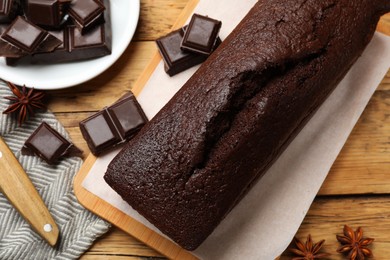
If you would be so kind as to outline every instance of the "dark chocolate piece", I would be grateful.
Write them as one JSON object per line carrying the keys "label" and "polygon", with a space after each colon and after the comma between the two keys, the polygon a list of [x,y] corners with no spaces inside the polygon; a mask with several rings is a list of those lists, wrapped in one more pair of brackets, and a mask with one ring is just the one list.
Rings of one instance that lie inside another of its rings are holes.
{"label": "dark chocolate piece", "polygon": [[57,28],[66,21],[65,16],[66,10],[71,1],[72,0],[26,0],[26,4],[25,13],[28,19],[33,23],[41,26],[45,28]]}
{"label": "dark chocolate piece", "polygon": [[36,26],[26,21],[26,20],[19,16],[7,29],[2,35],[1,38],[19,49],[28,53],[33,53],[33,51],[37,49],[38,45],[44,40],[46,35],[44,31]]}
{"label": "dark chocolate piece", "polygon": [[8,23],[12,21],[16,16],[18,14],[18,10],[20,6],[20,0],[0,0],[0,23]]}
{"label": "dark chocolate piece", "polygon": [[120,134],[123,139],[127,139],[134,135],[144,124],[148,121],[142,109],[137,101],[133,95],[129,95],[120,100],[111,106],[107,108],[112,120]]}
{"label": "dark chocolate piece", "polygon": [[54,129],[50,127],[47,123],[43,122],[26,141],[22,150],[22,154],[34,154],[38,156],[49,164],[54,164],[62,157],[68,155],[80,155],[81,151],[77,148]]}
{"label": "dark chocolate piece", "polygon": [[218,37],[219,32],[222,24],[220,21],[204,16],[195,13],[192,17],[187,29],[185,32],[181,45],[181,49],[190,51],[207,55],[211,54],[213,50]]}
{"label": "dark chocolate piece", "polygon": [[100,0],[74,0],[71,4],[68,13],[73,18],[75,25],[79,28],[82,33],[84,33],[97,23],[104,21],[103,17],[103,13],[106,8]]}
{"label": "dark chocolate piece", "polygon": [[103,56],[111,54],[111,39],[110,30],[107,23],[97,26],[86,34],[82,34],[80,30],[76,27],[70,27],[70,31],[69,35],[70,39],[70,52],[74,53],[73,55],[84,59]]}
{"label": "dark chocolate piece", "polygon": [[114,104],[100,111],[86,119],[80,122],[79,126],[82,134],[88,145],[91,151],[94,155],[98,155],[115,147],[131,139],[148,120],[133,94],[127,94]]}
{"label": "dark chocolate piece", "polygon": [[57,63],[90,59],[100,57],[111,54],[111,46],[112,42],[111,29],[111,23],[109,11],[109,0],[104,1],[106,8],[104,15],[105,23],[97,25],[86,33],[82,35],[78,28],[73,25],[68,25],[64,27],[64,29],[57,31],[48,31],[52,34],[64,42],[51,53],[37,53],[33,55],[29,55],[21,58],[22,59],[10,58],[6,58],[7,65],[13,66],[19,64],[42,64]]}
{"label": "dark chocolate piece", "polygon": [[[49,33],[53,35],[57,38],[62,41],[62,44],[57,47],[53,52],[49,52],[37,53],[33,55],[23,56],[25,57],[17,58],[7,57],[6,60],[6,64],[9,66],[14,66],[18,64],[23,63],[29,64],[38,63],[36,60],[39,60],[39,63],[53,63],[59,61],[61,61],[62,57],[65,56],[69,55],[68,52],[68,47],[69,43],[68,38],[66,32],[68,31],[64,30],[59,30],[61,31],[49,31]],[[1,42],[0,45],[1,47]]]}
{"label": "dark chocolate piece", "polygon": [[189,68],[199,64],[206,60],[208,56],[194,53],[188,52],[181,50],[181,44],[183,37],[184,33],[184,29],[180,28],[156,40],[157,45],[160,53],[163,59],[165,66],[165,70],[168,75],[172,76],[177,74]]}
{"label": "dark chocolate piece", "polygon": [[111,120],[107,111],[103,110],[80,122],[80,130],[90,149],[93,154],[97,155],[108,148],[113,146],[121,141],[121,139],[116,130],[114,125]]}
{"label": "dark chocolate piece", "polygon": [[29,53],[33,53],[37,48],[40,43],[45,39],[46,35],[45,31],[30,23],[21,17],[18,17],[4,33],[3,32],[2,38],[17,47]]}
{"label": "dark chocolate piece", "polygon": [[19,57],[39,52],[49,52],[53,51],[57,47],[63,43],[58,39],[44,30],[26,20],[19,15],[10,26],[6,30],[1,36],[2,45],[9,45],[9,48],[0,49],[0,56],[11,57]]}

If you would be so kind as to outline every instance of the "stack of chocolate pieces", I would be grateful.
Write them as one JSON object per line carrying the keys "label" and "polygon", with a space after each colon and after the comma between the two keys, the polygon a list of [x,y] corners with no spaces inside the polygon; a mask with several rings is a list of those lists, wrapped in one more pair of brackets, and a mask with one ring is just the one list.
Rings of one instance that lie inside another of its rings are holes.
{"label": "stack of chocolate pieces", "polygon": [[206,60],[209,55],[218,47],[221,42],[221,40],[218,35],[222,24],[220,21],[204,16],[198,14],[194,14],[191,19],[189,24],[162,37],[156,40],[157,45],[164,62],[164,66],[166,73],[170,76],[175,75],[189,68],[199,64]]}
{"label": "stack of chocolate pieces", "polygon": [[6,57],[6,61],[8,65],[15,65],[19,63],[56,63],[74,61],[95,58],[111,54],[111,26],[109,6],[109,0],[0,0],[0,56]]}

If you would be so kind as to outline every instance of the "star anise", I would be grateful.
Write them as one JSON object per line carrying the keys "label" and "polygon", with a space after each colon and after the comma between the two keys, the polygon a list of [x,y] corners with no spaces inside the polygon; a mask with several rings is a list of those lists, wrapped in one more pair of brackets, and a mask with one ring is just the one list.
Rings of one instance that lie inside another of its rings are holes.
{"label": "star anise", "polygon": [[7,82],[8,87],[10,88],[14,95],[15,96],[7,96],[3,98],[11,101],[11,105],[3,112],[3,114],[18,113],[19,126],[28,118],[26,117],[34,115],[34,109],[44,109],[45,105],[41,102],[43,98],[45,93],[36,91],[32,88],[28,90],[24,85],[21,90],[15,85],[9,82]]}
{"label": "star anise", "polygon": [[363,231],[361,227],[357,228],[355,232],[349,226],[345,225],[343,231],[344,235],[337,235],[336,237],[338,241],[342,244],[337,250],[337,252],[342,253],[348,253],[348,258],[352,260],[363,260],[367,257],[373,257],[372,251],[366,247],[371,244],[375,240],[372,238],[363,238]]}
{"label": "star anise", "polygon": [[319,252],[325,241],[326,240],[322,240],[314,244],[312,240],[311,235],[309,234],[305,243],[305,244],[301,242],[298,238],[294,237],[294,242],[297,248],[290,248],[290,251],[296,255],[298,256],[296,257],[295,257],[291,260],[311,260],[323,258],[329,256],[329,254],[325,253],[319,253]]}

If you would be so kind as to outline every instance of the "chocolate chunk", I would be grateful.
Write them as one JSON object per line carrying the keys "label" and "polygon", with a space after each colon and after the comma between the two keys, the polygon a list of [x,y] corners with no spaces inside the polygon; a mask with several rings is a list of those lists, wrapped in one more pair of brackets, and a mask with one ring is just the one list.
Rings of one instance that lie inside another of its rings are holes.
{"label": "chocolate chunk", "polygon": [[106,8],[100,0],[74,0],[71,4],[68,13],[73,19],[76,25],[83,34],[94,25],[104,21],[103,17],[103,13]]}
{"label": "chocolate chunk", "polygon": [[92,153],[96,155],[108,148],[114,146],[121,141],[121,140],[115,128],[115,127],[106,110],[102,110],[90,117],[80,122],[80,128],[81,132],[89,147]]}
{"label": "chocolate chunk", "polygon": [[58,39],[44,30],[26,20],[19,15],[13,22],[6,30],[1,36],[1,46],[8,46],[8,48],[0,48],[0,56],[11,57],[19,57],[39,52],[49,52],[54,50],[58,46],[63,43]]}
{"label": "chocolate chunk", "polygon": [[38,156],[49,164],[54,164],[62,157],[67,155],[71,156],[76,155],[80,155],[81,151],[78,149],[55,130],[48,125],[47,123],[43,122],[26,141],[22,150],[22,153],[27,155],[34,154]]}
{"label": "chocolate chunk", "polygon": [[26,21],[26,20],[19,16],[8,28],[2,35],[1,38],[6,41],[10,43],[14,46],[28,53],[33,53],[37,49],[38,45],[42,43],[46,36],[45,32],[36,26]]}
{"label": "chocolate chunk", "polygon": [[88,145],[91,151],[94,155],[98,155],[115,147],[131,139],[148,120],[133,94],[128,94],[112,105],[98,112],[86,119],[80,122],[79,126],[82,134]]}
{"label": "chocolate chunk", "polygon": [[18,13],[20,5],[20,0],[0,0],[0,23],[8,23],[12,21],[16,16]]}
{"label": "chocolate chunk", "polygon": [[77,53],[81,58],[85,59],[94,57],[98,57],[110,54],[111,52],[111,40],[110,29],[107,28],[107,23],[97,26],[93,29],[87,33],[83,35],[79,29],[75,27],[71,27],[69,36],[71,45],[70,46],[70,52]]}
{"label": "chocolate chunk", "polygon": [[61,31],[50,31],[48,32],[63,42],[58,46],[54,51],[50,52],[37,53],[32,55],[29,55],[19,58],[6,57],[6,64],[10,66],[14,66],[21,63],[31,64],[36,63],[49,63],[60,62],[62,58],[68,56],[68,45],[69,45],[68,41],[68,37],[66,33],[68,31],[64,30],[59,30]]}
{"label": "chocolate chunk", "polygon": [[51,53],[38,53],[26,56],[19,59],[15,58],[6,58],[7,65],[13,66],[19,64],[47,64],[83,60],[100,57],[111,54],[112,37],[111,34],[111,22],[109,12],[109,1],[105,0],[106,11],[104,13],[104,17],[105,23],[97,25],[86,33],[82,34],[78,28],[73,25],[68,25],[64,27],[64,29],[56,31],[49,31],[49,32],[64,42]]}
{"label": "chocolate chunk", "polygon": [[44,31],[23,19],[22,17],[18,17],[10,27],[3,33],[2,38],[17,47],[29,53],[33,53],[37,48],[40,43],[44,40],[46,35]]}
{"label": "chocolate chunk", "polygon": [[201,63],[207,59],[207,56],[194,53],[188,52],[181,50],[181,43],[183,38],[184,32],[184,28],[183,28],[173,31],[167,35],[160,38],[156,40],[157,45],[160,53],[163,59],[165,66],[165,70],[168,75],[172,76],[177,74],[189,68]]}
{"label": "chocolate chunk", "polygon": [[33,23],[44,27],[45,28],[57,28],[66,21],[65,17],[65,13],[66,9],[72,0],[27,0],[26,3],[25,13],[29,21]]}
{"label": "chocolate chunk", "polygon": [[130,138],[135,133],[148,121],[142,109],[137,101],[133,95],[129,95],[107,108],[108,111],[116,127],[120,134],[121,138],[126,139]]}
{"label": "chocolate chunk", "polygon": [[218,37],[219,32],[222,24],[220,21],[204,16],[198,14],[194,14],[183,37],[181,45],[182,49],[190,51],[207,55],[211,54],[213,50]]}

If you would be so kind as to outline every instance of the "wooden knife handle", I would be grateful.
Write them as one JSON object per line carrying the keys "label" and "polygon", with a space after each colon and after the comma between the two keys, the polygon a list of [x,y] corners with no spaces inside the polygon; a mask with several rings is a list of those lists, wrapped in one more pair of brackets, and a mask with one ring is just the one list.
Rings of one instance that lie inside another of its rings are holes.
{"label": "wooden knife handle", "polygon": [[17,159],[0,136],[0,188],[3,193],[24,218],[38,234],[48,242],[53,247],[56,243],[58,238],[59,232],[58,228],[50,213],[39,194]]}

